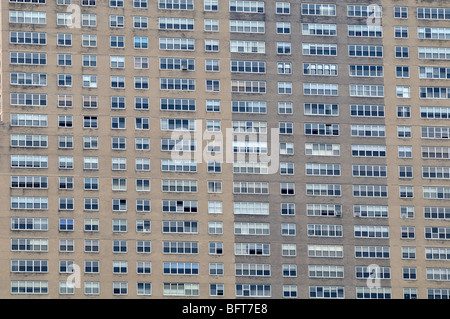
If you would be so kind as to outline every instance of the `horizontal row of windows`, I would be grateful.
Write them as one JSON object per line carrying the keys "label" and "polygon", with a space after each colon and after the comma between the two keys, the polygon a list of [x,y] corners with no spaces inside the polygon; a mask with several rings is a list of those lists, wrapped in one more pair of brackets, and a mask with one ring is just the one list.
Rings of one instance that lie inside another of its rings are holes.
{"label": "horizontal row of windows", "polygon": [[[311,244],[307,246],[308,252],[308,257],[317,258],[343,258],[343,245],[317,245]],[[163,254],[199,254],[199,249],[198,242],[180,241],[163,241]],[[354,258],[365,258],[390,259],[390,246],[354,246]],[[235,266],[235,276],[270,276],[270,264],[249,264],[237,263]],[[46,260],[41,259],[39,260],[17,260],[17,264],[12,261],[11,267],[13,272],[44,272],[48,269],[45,264]],[[425,247],[425,256],[426,260],[450,260],[450,252],[448,248],[442,247]],[[402,259],[416,259],[416,247],[402,247]],[[30,245],[30,247],[41,247],[42,239],[25,239],[21,240],[17,239],[17,245]],[[137,252],[143,252],[151,247],[151,241],[141,241],[137,243]],[[70,271],[69,266],[74,262],[69,260],[60,261],[60,272],[62,273]],[[60,245],[65,252],[73,246],[72,240],[61,240]],[[87,261],[85,265],[86,272],[94,272],[90,267],[94,261]],[[92,243],[88,240],[85,244],[91,247]],[[286,244],[286,248],[292,248],[288,244]],[[220,263],[214,263],[213,266],[220,265]],[[212,270],[216,271],[219,269],[214,267]],[[93,250],[89,247],[88,252]],[[98,246],[98,243],[93,244]]]}
{"label": "horizontal row of windows", "polygon": [[[11,168],[48,168],[48,156],[28,155],[11,155]],[[340,156],[340,144],[305,143],[305,155],[316,156]],[[352,145],[352,156],[357,157],[386,157],[386,145]],[[421,153],[423,159],[450,159],[450,147],[422,146]],[[398,158],[412,158],[412,146],[405,145],[403,146],[398,146]],[[98,137],[84,137],[84,147],[87,149],[98,149]],[[150,170],[150,159],[136,159],[136,170]],[[240,167],[246,170],[260,169],[267,170],[269,167],[259,166],[251,166],[239,164],[239,166],[235,166],[236,170]],[[293,144],[282,144],[283,155],[293,154]],[[64,156],[60,161],[65,162],[70,161],[71,157],[65,158]]]}
{"label": "horizontal row of windows", "polygon": [[[179,213],[197,213],[199,209],[197,200],[163,200],[161,208],[162,212]],[[306,210],[307,216],[342,216],[342,205],[338,204],[306,204]],[[353,212],[355,217],[385,218],[388,217],[388,206],[359,205],[353,205]],[[48,209],[48,201],[46,197],[18,197],[13,199],[14,203],[14,209],[39,209],[44,210]],[[11,176],[11,187],[33,187],[44,188],[47,186],[48,178],[44,176]],[[450,207],[430,207],[424,207],[424,219],[448,219],[450,216]],[[238,213],[243,213],[246,209],[250,208],[251,214],[256,213],[255,207],[263,215],[268,208],[267,203],[237,202],[234,209]],[[84,204],[83,209],[86,211],[99,211],[99,198],[84,198]],[[151,199],[136,199],[136,212],[151,212]],[[59,189],[70,190],[74,188],[74,178],[69,176],[67,177],[59,177]],[[423,190],[430,196],[438,197],[442,196],[449,190],[441,187],[428,187]],[[127,211],[127,199],[112,199],[112,209],[116,211]],[[222,201],[208,201],[208,213],[218,214],[222,213]],[[295,215],[295,203],[281,203],[281,215]],[[60,199],[60,209],[70,210],[74,208],[74,199],[71,197],[65,197]],[[401,206],[401,218],[414,218],[414,208],[409,206]],[[424,176],[433,176],[429,167],[425,167],[423,171]],[[399,191],[404,191],[405,186],[401,186]],[[354,191],[359,190],[356,185]],[[139,182],[137,186],[142,186]],[[359,187],[363,190],[368,189]]]}
{"label": "horizontal row of windows", "polygon": [[[23,281],[17,280],[11,282],[11,294],[49,294],[49,286],[47,281]],[[200,285],[196,283],[164,283],[163,290],[163,295],[168,296],[200,296]],[[271,284],[235,284],[235,295],[238,297],[271,297]],[[309,298],[332,299],[341,299],[345,298],[345,290],[343,286],[309,286],[308,291]],[[392,299],[391,287],[386,287],[370,288],[368,287],[356,287],[356,299]],[[428,288],[427,293],[428,299],[448,299],[450,293],[450,289]],[[92,281],[84,281],[83,286],[83,293],[86,295],[100,295],[100,282]],[[112,282],[112,291],[113,295],[128,295],[129,289],[127,280],[119,282]],[[282,285],[283,298],[298,298],[298,289],[297,285]],[[152,295],[152,286],[151,282],[137,282],[137,295]],[[59,283],[59,295],[65,295],[74,294],[74,285],[61,280]],[[209,296],[224,296],[224,284],[209,284]],[[417,288],[403,288],[403,297],[406,299],[417,299]],[[261,309],[261,313],[265,313],[267,309],[264,304]]]}
{"label": "horizontal row of windows", "polygon": [[[47,281],[23,281],[17,280],[11,282],[11,294],[49,294],[49,286]],[[200,296],[200,284],[196,283],[163,283],[163,296]],[[253,297],[258,298],[271,297],[271,284],[235,284],[235,293],[236,297]],[[309,286],[309,298],[331,299],[344,299],[344,286]],[[356,287],[356,299],[392,299],[391,287],[386,287],[376,288]],[[115,282],[112,282],[112,295],[128,295],[129,286],[127,281]],[[85,281],[83,289],[85,295],[100,295],[100,282],[90,281]],[[152,286],[150,282],[137,282],[137,295],[152,295]],[[298,289],[297,285],[283,285],[283,297],[288,298],[298,298]],[[59,294],[63,295],[74,294],[75,289],[73,284],[68,284],[67,281],[59,281]],[[209,284],[209,296],[224,296],[224,284]],[[448,296],[449,292],[445,289],[429,289],[429,299],[440,298],[441,294]],[[417,297],[417,288],[411,288],[404,292],[405,297],[411,298],[411,293],[415,300]],[[268,309],[262,304],[261,313],[265,313]]]}
{"label": "horizontal row of windows", "polygon": [[[10,84],[35,85],[46,85],[46,74],[28,73],[11,73]],[[233,61],[231,63],[231,72],[256,73],[265,73],[266,69],[266,61]],[[188,59],[160,58],[160,70],[195,70],[195,59]],[[303,63],[303,74],[308,75],[321,75],[338,76],[338,64],[319,64]],[[350,76],[367,77],[383,77],[383,66],[373,65],[349,65],[350,72]],[[421,67],[419,69],[419,78],[428,79],[450,79],[450,68],[432,67]],[[11,63],[27,63],[32,64],[45,62],[47,58],[34,58],[34,55],[40,56],[44,53],[35,53],[13,52],[14,57],[11,57]],[[73,78],[73,74],[57,74],[57,86],[72,86]],[[292,74],[292,67],[290,62],[278,62],[277,69],[279,74]],[[97,75],[83,75],[83,86],[91,87],[97,87]],[[125,68],[124,56],[111,56],[111,67],[118,68]],[[97,66],[97,55],[83,55],[83,66]],[[205,60],[205,71],[219,71],[219,60]],[[135,77],[135,88],[148,88],[149,77]],[[147,57],[135,57],[135,68],[148,68],[149,64]],[[58,65],[61,61],[65,66],[72,65],[71,54],[58,54]],[[397,77],[409,78],[409,67],[405,66],[397,66]],[[161,79],[161,89],[163,89],[163,79]],[[280,83],[287,83],[285,82],[278,82],[280,92]],[[146,86],[141,85],[145,80]],[[27,56],[22,58],[21,55]]]}
{"label": "horizontal row of windows", "polygon": [[[310,278],[344,278],[344,266],[318,265],[308,265],[308,274]],[[186,262],[163,262],[163,274],[174,275],[199,275],[199,264]],[[38,261],[28,260],[12,260],[12,266],[13,272],[18,272],[19,263],[21,263],[21,269],[26,267],[26,262],[31,262],[30,268],[35,264],[43,271],[36,271],[43,273],[48,272],[47,260]],[[426,268],[426,275],[428,280],[447,280],[449,269],[443,268]],[[129,266],[127,261],[113,261],[113,274],[127,274]],[[297,265],[293,264],[282,264],[282,277],[297,277]],[[369,267],[363,266],[355,266],[355,275],[356,279],[361,279],[368,278],[373,270]],[[152,269],[151,262],[136,261],[137,274],[152,274]],[[99,261],[85,261],[85,272],[90,274],[95,273],[100,273],[99,267]],[[223,263],[210,263],[209,266],[210,275],[224,275]],[[404,279],[412,280],[417,279],[417,269],[412,267],[403,267]],[[391,279],[391,274],[390,267],[379,267],[376,276],[377,279]],[[67,269],[73,268],[73,261],[60,261],[60,273],[68,273]],[[262,263],[263,269],[268,267],[266,276],[270,276],[270,264],[265,265]],[[236,273],[238,265],[236,263]]]}
{"label": "horizontal row of windows", "polygon": [[[265,13],[265,3],[260,1],[237,1],[231,0],[229,3],[229,12]],[[336,16],[336,5],[332,4],[324,4],[302,3],[300,14],[305,15]],[[373,16],[376,18],[382,18],[382,8],[378,6],[354,5],[347,5],[347,17],[366,17]],[[450,20],[450,12],[447,8],[417,7],[417,19],[446,20]],[[158,8],[162,10],[194,10],[194,4],[193,0],[158,0]],[[289,2],[276,2],[275,14],[291,14],[291,7]],[[394,6],[394,17],[403,19],[408,18],[408,7],[404,7]],[[208,11],[219,11],[218,1],[214,0],[209,0],[204,2],[203,10]],[[45,4],[47,0],[10,0],[9,3],[22,3]],[[133,1],[133,8],[147,9],[149,4],[147,0]],[[125,8],[125,1],[121,0],[113,0],[109,2],[109,7],[114,8]],[[83,0],[80,5],[92,7],[97,5],[96,0]],[[57,5],[70,5],[72,0],[57,0]]]}
{"label": "horizontal row of windows", "polygon": [[[48,189],[48,176],[33,176],[15,175],[11,177],[11,188],[27,188]],[[305,174],[311,176],[341,176],[341,171],[340,164],[307,163],[305,166]],[[161,171],[166,172],[197,172],[197,163],[194,161],[184,160],[161,160]],[[386,165],[352,165],[352,177],[387,177],[387,169]],[[250,194],[269,194],[269,186],[268,182],[247,182],[235,182],[235,193],[243,193],[245,188],[245,193]],[[450,167],[436,167],[424,166],[422,169],[422,178],[427,179],[450,179]],[[83,186],[85,190],[100,190],[99,178],[95,177],[85,177]],[[84,169],[96,170],[99,168],[98,161],[98,157],[84,157]],[[280,173],[283,175],[294,175],[294,163],[286,162],[280,162]],[[60,177],[59,188],[69,190],[74,189],[73,177]],[[127,165],[125,158],[112,158],[112,170],[126,170]],[[136,191],[150,191],[150,179],[136,179]],[[413,178],[413,170],[412,166],[399,166],[399,178]],[[126,177],[122,183],[119,178],[112,178],[113,190],[126,190],[127,181]],[[221,163],[208,162],[208,172],[221,172]],[[294,183],[280,183],[281,190],[291,188],[291,192],[294,192]],[[136,167],[142,166],[143,159],[136,159]],[[149,159],[147,163],[147,169],[151,168]],[[233,164],[239,168],[236,162]]]}
{"label": "horizontal row of windows", "polygon": [[[48,239],[42,238],[11,238],[11,251],[16,252],[22,251],[33,252],[49,252],[49,246]],[[271,248],[269,243],[234,243],[234,256],[271,256]],[[353,236],[357,238],[389,239],[389,226],[361,226],[354,226]],[[308,224],[307,233],[308,237],[343,237],[342,225]],[[164,242],[163,254],[198,254],[198,242]],[[355,246],[355,258],[389,258],[389,249]],[[438,240],[450,240],[449,228],[425,227],[424,231],[425,239]],[[447,260],[449,253],[445,248],[426,248],[426,254],[428,261],[436,258]],[[100,241],[96,239],[84,239],[84,253],[100,253]],[[112,253],[127,253],[129,249],[129,240],[112,240]],[[60,239],[58,246],[59,252],[70,253],[75,251],[75,239]],[[281,257],[292,257],[297,256],[297,244],[281,244]],[[208,255],[223,255],[223,242],[209,242],[208,249]],[[151,240],[146,241],[136,241],[136,253],[151,253]],[[328,257],[323,251],[327,245],[320,247],[311,248],[315,245],[309,245],[308,250],[309,257]],[[415,239],[414,227],[401,226],[401,239]],[[404,247],[402,252],[403,258],[416,258],[415,247]],[[185,232],[191,230],[192,222],[177,221],[172,223],[183,224],[184,234],[197,234],[197,232]],[[186,248],[187,243],[188,250],[183,249],[180,253],[178,248],[174,252],[169,247],[175,244]],[[342,251],[335,256],[336,251],[332,250],[332,257],[343,258]],[[175,231],[171,233],[182,233]]]}
{"label": "horizontal row of windows", "polygon": [[[47,33],[32,32],[10,31],[10,44],[47,45]],[[235,53],[266,53],[264,41],[247,41],[231,40],[230,45],[230,52]],[[194,51],[195,47],[194,39],[178,38],[161,38],[159,46],[160,50],[171,50]],[[337,56],[337,44],[318,44],[302,43],[302,54],[314,56]],[[374,45],[348,45],[348,54],[352,57],[366,57],[383,58],[383,47]],[[449,59],[449,48],[429,47],[418,47],[419,59]],[[97,35],[82,35],[81,45],[87,47],[97,47]],[[110,36],[110,48],[125,48],[125,36]],[[57,40],[58,46],[72,46],[72,34],[57,34]],[[205,39],[205,50],[208,52],[219,52],[219,40],[209,39]],[[278,42],[276,50],[277,54],[291,54],[291,42]],[[409,47],[405,46],[395,46],[395,58],[409,58]],[[133,46],[137,49],[144,49],[148,48],[148,39],[145,37],[135,37],[133,41]]]}
{"label": "horizontal row of windows", "polygon": [[[49,210],[47,197],[34,197],[11,196],[11,209],[16,210]],[[352,185],[352,191],[353,197],[361,197],[388,198],[388,187],[385,185]],[[173,192],[182,193],[197,192],[197,180],[162,180],[161,185],[162,192]],[[234,202],[234,214],[268,215],[268,203],[260,202]],[[341,196],[341,184],[306,184],[306,196]],[[423,186],[423,199],[450,199],[450,188],[438,186]],[[261,185],[258,189],[255,184],[252,188],[241,183],[234,187],[234,193],[246,194],[251,191],[254,194],[264,194],[264,189]],[[59,197],[58,210],[75,210],[75,199],[72,197]],[[280,183],[280,195],[295,195],[295,183]],[[112,199],[112,211],[127,211],[127,199]],[[150,212],[151,209],[150,200],[138,199],[136,202],[136,212]],[[84,210],[99,210],[99,202],[98,198],[84,198]],[[399,185],[399,194],[400,198],[410,198],[414,197],[414,187]],[[222,181],[208,181],[208,193],[220,193],[222,189]],[[123,191],[126,190],[126,179],[113,179],[113,190]],[[149,191],[150,187],[150,180],[137,180],[137,191]],[[96,190],[95,178],[88,178],[87,181],[88,190]],[[37,183],[42,186],[42,178],[38,180],[31,180],[30,183]],[[70,184],[70,180],[60,185]],[[25,184],[27,181],[25,179],[21,182]],[[19,185],[19,179],[16,183]]]}
{"label": "horizontal row of windows", "polygon": [[[10,104],[13,106],[47,106],[47,94],[10,93]],[[160,110],[165,111],[196,111],[196,99],[174,99],[162,98],[160,101]],[[303,103],[304,115],[339,116],[339,104],[317,103]],[[265,114],[267,111],[267,101],[239,101],[235,100],[231,102],[232,113],[261,113]],[[360,117],[384,117],[385,113],[385,105],[364,105],[352,104],[350,107],[350,115]],[[447,118],[448,108],[430,107],[422,107],[420,115],[424,118]],[[82,107],[87,108],[98,108],[100,102],[97,95],[84,95],[82,98]],[[125,96],[112,96],[110,99],[110,105],[111,109],[125,109],[127,104]],[[148,97],[134,97],[134,108],[138,110],[149,110],[150,102]],[[73,95],[58,95],[58,107],[73,107]],[[293,102],[278,102],[278,106],[279,114],[292,114],[294,107]],[[221,106],[220,100],[206,100],[206,110],[209,112],[220,112]],[[11,116],[11,123],[18,123],[19,119],[23,124],[23,116],[26,118],[29,116],[35,121],[35,115],[28,114],[21,116],[21,114]],[[409,111],[410,115],[410,108],[408,105]],[[48,115],[42,114],[44,117]]]}

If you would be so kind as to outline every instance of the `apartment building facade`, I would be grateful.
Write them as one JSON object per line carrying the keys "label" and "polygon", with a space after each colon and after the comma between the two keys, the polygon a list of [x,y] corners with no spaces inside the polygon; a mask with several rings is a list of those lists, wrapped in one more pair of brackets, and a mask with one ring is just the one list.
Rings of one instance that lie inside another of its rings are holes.
{"label": "apartment building facade", "polygon": [[435,299],[450,297],[449,163],[450,65],[450,5],[444,1],[380,0],[368,1],[115,0],[11,0],[1,2],[1,135],[0,156],[2,179],[0,197],[4,204],[0,216],[1,298],[260,298]]}

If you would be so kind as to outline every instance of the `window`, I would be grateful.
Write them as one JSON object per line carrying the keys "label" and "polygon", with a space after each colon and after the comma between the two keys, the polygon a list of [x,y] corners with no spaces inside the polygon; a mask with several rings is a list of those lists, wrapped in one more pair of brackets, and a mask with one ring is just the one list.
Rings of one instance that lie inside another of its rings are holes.
{"label": "window", "polygon": [[[292,66],[291,62],[278,62],[277,64],[277,68],[278,74],[292,74]],[[264,67],[264,71],[265,73],[265,69]]]}
{"label": "window", "polygon": [[354,226],[354,237],[357,238],[389,238],[389,227],[387,226],[374,226],[356,225],[358,226]]}
{"label": "window", "polygon": [[408,27],[406,26],[394,26],[394,37],[397,38],[408,38]]}
{"label": "window", "polygon": [[388,195],[388,187],[384,185],[353,185],[353,196],[356,197],[387,197]]}
{"label": "window", "polygon": [[335,116],[339,115],[339,105],[337,104],[333,104],[313,103],[304,103],[304,114],[307,115],[314,115],[327,116],[325,115],[331,116]]}
{"label": "window", "polygon": [[184,38],[160,38],[159,41],[159,49],[162,50],[170,50],[189,51],[194,51],[195,49],[195,43],[194,39]]}
{"label": "window", "polygon": [[403,166],[399,166],[399,178],[412,178],[413,176],[413,168],[412,166],[408,166],[402,165]]}
{"label": "window", "polygon": [[113,68],[124,68],[125,66],[125,57],[123,56],[110,56],[110,67]]}
{"label": "window", "polygon": [[97,25],[97,18],[95,14],[82,14],[82,26],[89,27],[96,27]]}
{"label": "window", "polygon": [[420,98],[425,99],[449,99],[450,97],[450,87],[421,87],[419,88]]}
{"label": "window", "polygon": [[128,293],[128,282],[113,282],[113,295],[127,295]]}
{"label": "window", "polygon": [[97,76],[95,75],[83,75],[82,78],[83,87],[92,88],[97,88]]}
{"label": "window", "polygon": [[418,38],[420,39],[424,39],[445,40],[449,40],[450,38],[450,28],[446,28],[428,27],[418,27]]}
{"label": "window", "polygon": [[110,84],[111,88],[121,89],[125,88],[125,77],[121,76],[111,76],[110,79]]}
{"label": "window", "polygon": [[[31,24],[46,24],[46,12],[24,11],[16,11],[10,10],[9,13],[9,23]],[[58,13],[59,17],[60,13]]]}
{"label": "window", "polygon": [[381,65],[350,65],[349,68],[350,72],[350,76],[361,77],[383,77],[383,66]]}
{"label": "window", "polygon": [[403,7],[395,6],[394,9],[394,18],[401,19],[407,19],[408,17],[408,7]]}
{"label": "window", "polygon": [[340,156],[340,145],[338,144],[327,144],[309,143],[305,143],[305,155],[320,156]]}
{"label": "window", "polygon": [[134,28],[141,29],[147,29],[148,27],[148,17],[138,16],[134,16],[133,19],[133,24]]}
{"label": "window", "polygon": [[[307,63],[303,63],[303,74],[308,75],[320,75],[337,76],[338,74],[338,68],[337,64],[327,64]],[[279,63],[278,66],[280,66]]]}
{"label": "window", "polygon": [[84,166],[82,167],[86,170],[97,170],[98,168],[98,157],[84,157],[83,160]]}
{"label": "window", "polygon": [[354,104],[350,105],[350,112],[351,116],[362,117],[384,117],[385,113],[385,107],[382,105],[352,105]]}
{"label": "window", "polygon": [[[25,73],[11,72],[10,75],[10,84],[13,85],[18,85],[22,86],[26,85],[26,86],[30,85],[35,86],[46,86],[47,84],[47,74],[33,73]],[[59,74],[58,76],[58,81],[59,79]]]}
{"label": "window", "polygon": [[84,210],[87,211],[98,211],[99,207],[99,199],[97,198],[84,198]]}
{"label": "window", "polygon": [[309,196],[341,196],[341,185],[337,184],[306,184],[306,195]]}
{"label": "window", "polygon": [[304,131],[305,135],[310,135],[329,136],[338,136],[339,134],[339,124],[335,124],[315,123],[305,123],[304,126]]}
{"label": "window", "polygon": [[304,95],[312,95],[331,96],[337,96],[338,94],[338,84],[315,83],[304,83],[303,86],[303,91]]}
{"label": "window", "polygon": [[125,150],[126,148],[126,138],[124,137],[112,137],[111,140],[112,145],[111,146],[112,150]]}
{"label": "window", "polygon": [[369,6],[363,5],[348,5],[347,8],[347,16],[350,17],[366,17],[381,18],[382,14],[382,9],[380,6],[376,6],[370,5]]}
{"label": "window", "polygon": [[410,76],[409,66],[396,66],[396,77],[399,78],[409,78]]}
{"label": "window", "polygon": [[82,46],[85,47],[97,47],[97,35],[85,34],[83,34],[82,37]]}
{"label": "window", "polygon": [[134,0],[133,3],[133,8],[142,8],[146,9],[148,6],[148,0]]}
{"label": "window", "polygon": [[110,47],[113,48],[124,48],[125,44],[124,40],[125,42],[124,36],[110,36]]}
{"label": "window", "polygon": [[215,19],[205,19],[204,22],[204,31],[209,32],[218,32],[219,30],[219,20]]}
{"label": "window", "polygon": [[424,79],[450,79],[450,68],[440,67],[426,67],[420,66],[419,69],[419,78]]}
{"label": "window", "polygon": [[[15,126],[36,127],[47,127],[47,121],[48,123],[47,115],[41,114],[17,114],[13,113],[9,116],[11,117],[11,121],[10,122],[11,126]],[[70,118],[71,120],[71,115]]]}
{"label": "window", "polygon": [[386,134],[384,125],[351,125],[351,136],[364,137],[385,137]]}
{"label": "window", "polygon": [[277,22],[276,25],[276,30],[277,34],[290,34],[291,32],[291,26],[290,22]]}
{"label": "window", "polygon": [[99,127],[98,126],[98,117],[96,116],[84,116],[83,119],[83,128],[91,128],[91,129]]}
{"label": "window", "polygon": [[306,204],[306,208],[307,216],[342,216],[342,205],[328,204]]}
{"label": "window", "polygon": [[399,186],[399,197],[402,198],[414,198],[414,191],[413,186]]}
{"label": "window", "polygon": [[280,154],[283,155],[293,155],[294,153],[294,143],[288,142],[281,142],[279,148],[280,146]]}
{"label": "window", "polygon": [[109,24],[110,28],[123,28],[124,26],[124,16],[112,15],[110,15],[109,18]]}
{"label": "window", "polygon": [[134,80],[134,88],[137,89],[148,89],[149,87],[149,78],[147,77],[135,77]]}
{"label": "window", "polygon": [[383,46],[367,45],[349,45],[348,48],[348,53],[350,57],[368,57],[379,58],[383,57]]}
{"label": "window", "polygon": [[450,60],[450,48],[440,47],[419,47],[418,49],[419,55],[419,59],[429,59],[446,60]]}
{"label": "window", "polygon": [[306,35],[325,36],[336,36],[337,34],[337,28],[336,24],[319,24],[307,23],[303,23],[302,26],[302,35]]}
{"label": "window", "polygon": [[277,54],[284,55],[290,55],[291,53],[291,43],[289,42],[278,42],[277,45]]}
{"label": "window", "polygon": [[65,189],[69,190],[74,188],[74,186],[73,177],[59,177],[59,189]]}
{"label": "window", "polygon": [[411,107],[409,106],[397,106],[397,117],[400,118],[410,118],[411,116]]}
{"label": "window", "polygon": [[336,14],[336,5],[332,4],[324,4],[306,3],[302,3],[301,6],[301,14],[303,15],[307,15],[328,16],[335,16]]}
{"label": "window", "polygon": [[397,137],[402,138],[408,138],[412,136],[412,130],[410,126],[397,126]]}
{"label": "window", "polygon": [[354,205],[353,208],[353,217],[372,218],[387,218],[388,216],[388,206],[368,205]]}
{"label": "window", "polygon": [[305,166],[305,171],[306,175],[317,176],[340,176],[341,174],[341,168],[340,164],[332,164],[312,163],[306,163]]}
{"label": "window", "polygon": [[15,93],[11,93],[10,96],[10,104],[16,106],[46,106],[47,104],[47,95],[45,94],[35,94]]}
{"label": "window", "polygon": [[351,37],[382,37],[383,35],[381,26],[371,25],[348,25],[348,36]]}
{"label": "window", "polygon": [[409,58],[409,47],[403,46],[396,46],[395,49],[395,57],[398,58]]}
{"label": "window", "polygon": [[194,1],[192,0],[180,0],[182,1],[176,0],[158,0],[158,7],[159,9],[172,10],[193,10],[194,6]]}
{"label": "window", "polygon": [[352,156],[357,157],[385,157],[386,155],[386,146],[382,145],[352,145]]}
{"label": "window", "polygon": [[74,198],[69,197],[67,198],[63,197],[65,198],[60,197],[59,200],[59,210],[73,210],[74,208]]}
{"label": "window", "polygon": [[207,187],[208,193],[222,193],[222,181],[208,181],[207,183]]}
{"label": "window", "polygon": [[134,105],[135,109],[140,110],[148,110],[149,108],[149,98],[143,97],[135,97]]}
{"label": "window", "polygon": [[98,137],[94,136],[87,136],[83,137],[83,149],[98,149]]}
{"label": "window", "polygon": [[396,89],[396,94],[397,98],[410,98],[410,87],[408,86],[397,86]]}
{"label": "window", "polygon": [[135,50],[136,49],[147,49],[148,47],[148,37],[134,37],[134,41],[133,41]]}
{"label": "window", "polygon": [[264,13],[265,5],[265,3],[261,1],[248,1],[234,0],[230,0],[229,5],[229,11],[232,12],[236,12],[257,13]]}
{"label": "window", "polygon": [[398,146],[398,157],[401,158],[412,158],[412,146]]}
{"label": "window", "polygon": [[206,100],[206,111],[209,112],[220,112],[220,100]]}
{"label": "window", "polygon": [[[97,108],[98,106],[98,96],[90,95],[86,95],[82,97],[83,108]],[[71,106],[72,102],[70,99],[70,104]],[[72,96],[69,97],[72,98]]]}
{"label": "window", "polygon": [[265,52],[265,42],[261,41],[249,41],[231,40],[230,43],[230,52],[235,53],[260,53],[264,54]]}
{"label": "window", "polygon": [[66,149],[73,148],[73,136],[58,136],[58,148],[61,149]]}
{"label": "window", "polygon": [[219,50],[219,40],[207,39],[205,39],[205,51],[208,52],[218,52]]}
{"label": "window", "polygon": [[234,93],[259,93],[263,94],[266,93],[266,82],[264,81],[248,81],[232,80],[231,83],[231,91]]}
{"label": "window", "polygon": [[194,71],[195,69],[195,59],[191,59],[171,58],[160,58],[160,69],[163,70],[177,70],[190,71]]}
{"label": "window", "polygon": [[187,91],[195,91],[196,87],[196,80],[194,79],[169,78],[168,78],[160,78],[160,89],[163,90]]}
{"label": "window", "polygon": [[441,20],[449,20],[450,18],[450,12],[449,8],[437,8],[423,7],[419,7],[417,11],[417,18],[420,19]]}
{"label": "window", "polygon": [[72,169],[74,168],[74,164],[73,157],[69,156],[59,156],[58,161],[58,165],[59,169]]}
{"label": "window", "polygon": [[292,94],[292,82],[278,82],[278,94]]}
{"label": "window", "polygon": [[276,2],[276,13],[279,14],[290,14],[290,3],[288,2]]}
{"label": "window", "polygon": [[204,0],[204,10],[207,11],[218,11],[218,6],[219,0]]}
{"label": "window", "polygon": [[[10,52],[10,64],[32,65],[46,65],[47,63],[47,54],[45,53],[22,52]],[[58,54],[58,58],[59,60],[59,56]]]}
{"label": "window", "polygon": [[[414,218],[415,213],[414,210],[414,206],[400,206],[400,217],[404,219],[409,218]],[[425,211],[425,208],[424,209]]]}
{"label": "window", "polygon": [[220,80],[211,80],[207,79],[206,82],[206,91],[209,92],[219,92],[220,90]]}

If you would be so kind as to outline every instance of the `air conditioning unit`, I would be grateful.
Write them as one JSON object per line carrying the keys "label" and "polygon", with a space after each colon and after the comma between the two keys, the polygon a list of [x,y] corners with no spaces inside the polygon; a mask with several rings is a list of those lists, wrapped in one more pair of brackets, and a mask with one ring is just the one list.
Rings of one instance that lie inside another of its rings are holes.
{"label": "air conditioning unit", "polygon": [[342,216],[342,212],[338,211],[335,213],[336,218],[337,217],[341,217]]}

